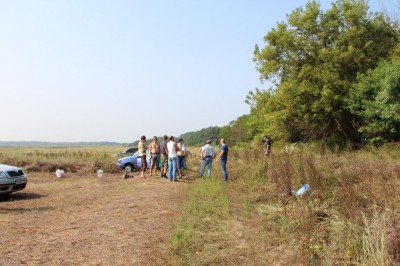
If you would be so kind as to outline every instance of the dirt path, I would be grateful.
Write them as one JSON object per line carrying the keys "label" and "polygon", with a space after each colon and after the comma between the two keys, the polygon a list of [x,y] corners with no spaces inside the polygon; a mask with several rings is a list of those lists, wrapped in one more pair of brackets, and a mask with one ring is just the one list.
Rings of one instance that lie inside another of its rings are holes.
{"label": "dirt path", "polygon": [[174,182],[154,177],[143,180],[138,179],[137,173],[133,179],[122,180],[122,174],[114,175],[106,175],[102,177],[73,175],[60,179],[48,174],[31,174],[28,185],[24,191],[13,194],[10,198],[0,200],[0,238],[2,244],[0,250],[0,265],[163,265],[170,265],[167,254],[167,243],[172,223],[179,212],[180,205],[185,199],[186,189],[189,185],[189,181]]}

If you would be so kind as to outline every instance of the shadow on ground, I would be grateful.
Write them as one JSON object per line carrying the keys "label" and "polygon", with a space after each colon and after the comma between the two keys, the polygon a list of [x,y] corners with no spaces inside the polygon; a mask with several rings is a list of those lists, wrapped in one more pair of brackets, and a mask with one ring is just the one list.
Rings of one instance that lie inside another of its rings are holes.
{"label": "shadow on ground", "polygon": [[47,195],[43,195],[34,193],[14,193],[16,194],[6,195],[1,195],[0,198],[0,202],[14,201],[36,199],[38,199],[46,196]]}

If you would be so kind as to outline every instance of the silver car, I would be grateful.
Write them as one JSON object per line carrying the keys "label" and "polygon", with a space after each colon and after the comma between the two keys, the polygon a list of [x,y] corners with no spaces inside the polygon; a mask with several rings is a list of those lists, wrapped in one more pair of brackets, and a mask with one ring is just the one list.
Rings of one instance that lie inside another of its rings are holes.
{"label": "silver car", "polygon": [[138,148],[136,147],[133,147],[129,148],[123,151],[113,155],[113,157],[115,157],[128,156],[134,154],[137,150],[138,152]]}
{"label": "silver car", "polygon": [[22,169],[12,166],[1,164],[0,165],[0,195],[8,195],[14,192],[25,189],[27,183],[27,179],[25,174]]}
{"label": "silver car", "polygon": [[[117,165],[119,168],[129,172],[135,170],[140,170],[141,166],[141,159],[139,156],[139,151],[136,151],[133,155],[119,159],[117,163]],[[151,161],[150,158],[150,152],[147,148],[146,153],[147,168],[151,167],[150,166]]]}

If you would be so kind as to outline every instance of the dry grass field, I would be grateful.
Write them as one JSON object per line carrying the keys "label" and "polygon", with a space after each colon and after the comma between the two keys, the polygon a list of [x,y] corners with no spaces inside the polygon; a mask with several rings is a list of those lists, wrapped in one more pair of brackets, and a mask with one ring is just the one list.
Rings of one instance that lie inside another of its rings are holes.
{"label": "dry grass field", "polygon": [[188,185],[187,181],[173,182],[155,177],[144,179],[134,178],[123,180],[122,174],[106,174],[100,178],[93,174],[87,175],[67,173],[65,178],[56,178],[54,174],[41,172],[29,174],[28,186],[24,191],[13,194],[8,198],[2,198],[0,204],[0,238],[3,244],[0,253],[0,265],[168,265],[167,243],[174,219],[179,213],[179,207],[185,196],[185,192]]}
{"label": "dry grass field", "polygon": [[[218,164],[214,163],[212,177],[197,178],[201,162],[194,149],[188,162],[190,178],[173,182],[157,177],[138,179],[138,172],[133,179],[122,179],[122,171],[115,168],[116,158],[111,155],[120,150],[106,151],[100,148],[58,149],[24,149],[4,151],[0,147],[0,162],[22,166],[28,172],[28,185],[25,190],[0,200],[0,239],[5,243],[0,251],[0,265],[400,265],[400,226],[399,222],[400,184],[399,145],[393,144],[381,148],[349,152],[341,151],[327,151],[320,155],[312,145],[298,145],[296,149],[288,153],[275,149],[270,158],[263,158],[260,148],[231,149],[228,162],[229,182],[224,184]],[[296,190],[307,182],[312,190],[301,196],[296,196]],[[56,178],[54,171],[59,166],[67,170],[64,178]],[[97,177],[96,170],[100,167],[105,170],[104,177]]]}

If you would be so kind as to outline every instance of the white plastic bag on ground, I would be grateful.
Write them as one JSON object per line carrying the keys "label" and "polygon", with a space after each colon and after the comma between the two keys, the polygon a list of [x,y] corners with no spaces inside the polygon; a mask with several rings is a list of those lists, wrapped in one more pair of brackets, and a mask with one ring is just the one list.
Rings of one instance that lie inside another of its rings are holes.
{"label": "white plastic bag on ground", "polygon": [[60,178],[64,177],[64,170],[60,169],[57,169],[56,172],[55,171],[57,177]]}
{"label": "white plastic bag on ground", "polygon": [[296,196],[301,196],[305,194],[305,193],[310,191],[311,189],[309,184],[305,184],[296,192]]}

